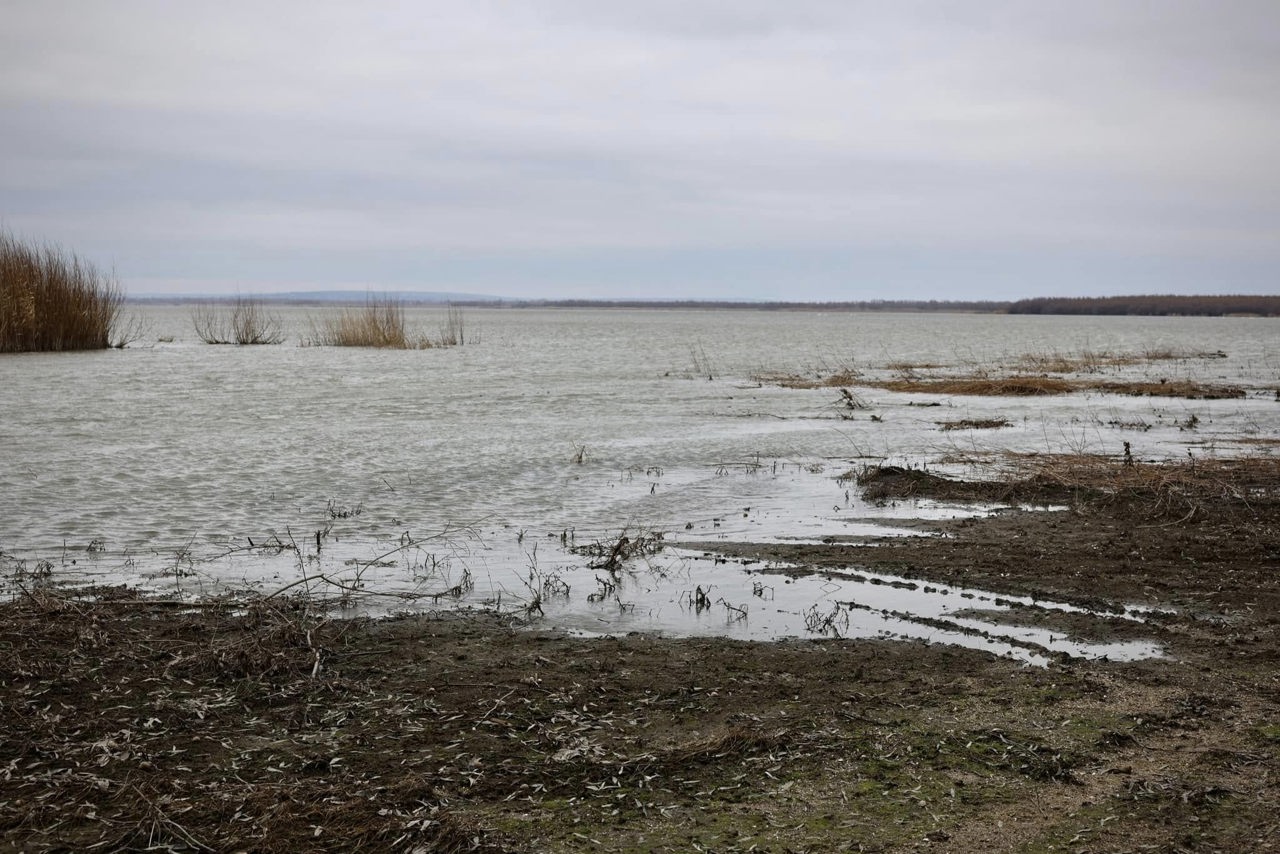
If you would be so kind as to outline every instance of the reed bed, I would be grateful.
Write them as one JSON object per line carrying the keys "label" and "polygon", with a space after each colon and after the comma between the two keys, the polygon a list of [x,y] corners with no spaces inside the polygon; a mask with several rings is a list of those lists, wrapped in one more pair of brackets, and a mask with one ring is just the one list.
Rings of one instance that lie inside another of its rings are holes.
{"label": "reed bed", "polygon": [[423,349],[435,346],[425,335],[414,335],[407,332],[403,302],[395,299],[383,297],[371,297],[362,307],[342,309],[337,315],[328,315],[312,322],[312,337],[308,343],[318,346],[368,347],[392,349]]}
{"label": "reed bed", "polygon": [[0,233],[0,352],[58,351],[104,349],[123,346],[135,335],[122,320],[123,292],[115,279],[73,253],[55,246],[25,243],[6,233]]}
{"label": "reed bed", "polygon": [[206,344],[261,345],[277,344],[285,340],[279,316],[267,310],[260,299],[249,297],[237,297],[233,304],[201,303],[193,308],[191,320],[196,333]]}

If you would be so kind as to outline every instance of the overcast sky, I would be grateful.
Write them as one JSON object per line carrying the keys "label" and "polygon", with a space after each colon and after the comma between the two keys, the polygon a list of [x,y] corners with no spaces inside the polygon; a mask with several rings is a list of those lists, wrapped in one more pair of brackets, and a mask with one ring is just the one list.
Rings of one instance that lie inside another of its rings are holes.
{"label": "overcast sky", "polygon": [[57,242],[115,271],[131,294],[340,289],[456,291],[512,297],[667,297],[819,300],[976,298],[1123,293],[1280,293],[1280,2],[1144,0],[861,2],[857,0],[705,0],[463,2],[0,0],[0,227],[20,237]]}

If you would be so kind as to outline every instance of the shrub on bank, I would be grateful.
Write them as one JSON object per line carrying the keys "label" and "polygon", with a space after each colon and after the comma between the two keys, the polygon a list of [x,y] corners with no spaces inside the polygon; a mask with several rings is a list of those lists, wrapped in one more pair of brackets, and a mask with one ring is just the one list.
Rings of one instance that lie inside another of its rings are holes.
{"label": "shrub on bank", "polygon": [[103,273],[92,264],[61,248],[25,243],[6,233],[0,233],[0,352],[51,351],[100,349],[127,344],[128,333],[120,331],[124,295],[115,279]]}

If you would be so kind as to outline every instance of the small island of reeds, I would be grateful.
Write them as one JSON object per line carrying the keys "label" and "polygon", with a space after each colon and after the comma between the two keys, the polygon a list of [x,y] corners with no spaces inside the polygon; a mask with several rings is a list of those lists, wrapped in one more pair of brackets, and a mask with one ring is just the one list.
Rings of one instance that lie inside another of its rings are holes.
{"label": "small island of reeds", "polygon": [[123,346],[133,336],[129,325],[122,322],[123,292],[114,277],[103,272],[93,264],[60,247],[26,242],[0,231],[0,352],[60,351],[103,349]]}

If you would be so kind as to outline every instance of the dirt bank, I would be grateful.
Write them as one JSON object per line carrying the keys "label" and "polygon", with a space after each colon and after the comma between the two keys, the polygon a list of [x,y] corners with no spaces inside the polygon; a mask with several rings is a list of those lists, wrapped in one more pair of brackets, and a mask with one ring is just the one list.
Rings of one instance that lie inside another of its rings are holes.
{"label": "dirt bank", "polygon": [[642,637],[582,640],[529,629],[492,615],[422,616],[375,623],[325,620],[297,600],[188,607],[141,601],[124,590],[96,600],[37,591],[3,607],[0,670],[0,842],[9,850],[378,851],[1243,851],[1280,850],[1280,582],[1280,500],[1266,490],[1162,494],[1131,489],[1084,492],[1076,484],[1067,510],[1018,512],[939,525],[950,537],[851,544],[734,547],[743,555],[784,558],[818,570],[855,566],[1015,593],[1043,593],[1077,602],[1138,602],[1177,610],[1141,629],[1168,649],[1169,659],[1135,663],[1064,661],[1042,670],[965,649],[879,641],[807,640],[765,644]]}

